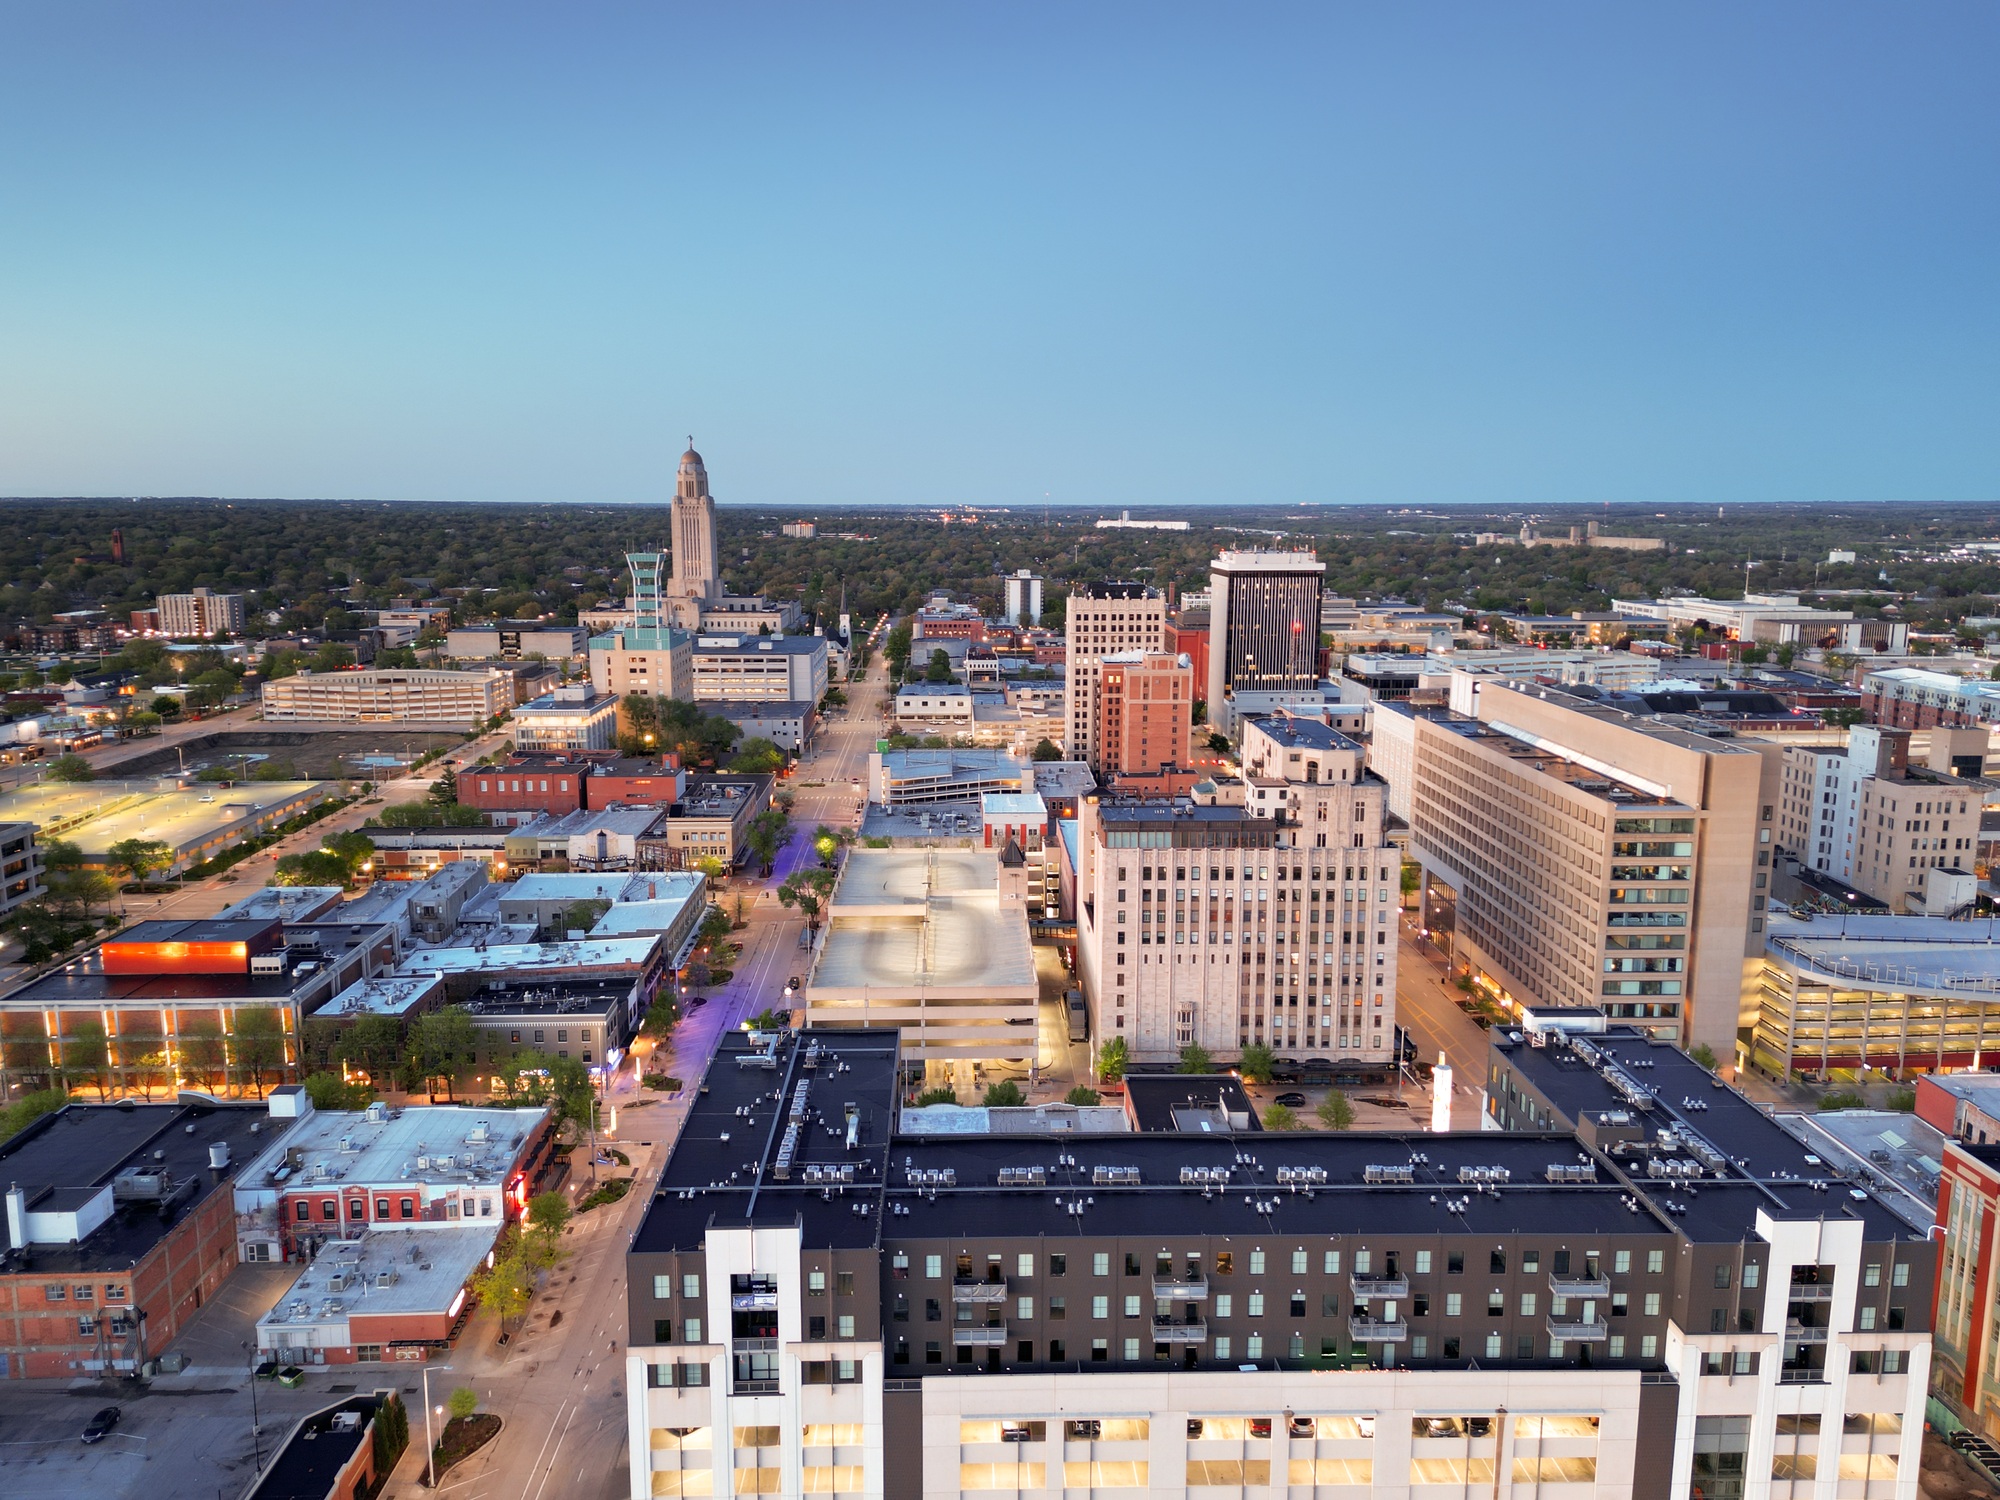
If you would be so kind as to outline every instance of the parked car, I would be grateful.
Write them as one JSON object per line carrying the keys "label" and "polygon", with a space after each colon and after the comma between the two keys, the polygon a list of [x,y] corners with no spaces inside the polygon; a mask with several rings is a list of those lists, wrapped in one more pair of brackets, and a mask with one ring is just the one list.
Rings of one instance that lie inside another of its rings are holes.
{"label": "parked car", "polygon": [[90,1420],[82,1431],[81,1440],[88,1445],[99,1442],[117,1426],[121,1418],[121,1409],[116,1406],[108,1406],[98,1411]]}
{"label": "parked car", "polygon": [[1277,1095],[1274,1103],[1290,1108],[1296,1109],[1305,1107],[1307,1103],[1307,1097],[1302,1093],[1294,1091]]}

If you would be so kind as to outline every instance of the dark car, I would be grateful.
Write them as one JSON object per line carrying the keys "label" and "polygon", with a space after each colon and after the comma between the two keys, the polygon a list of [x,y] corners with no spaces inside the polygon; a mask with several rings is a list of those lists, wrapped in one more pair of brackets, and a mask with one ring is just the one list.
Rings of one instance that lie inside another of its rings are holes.
{"label": "dark car", "polygon": [[97,1412],[82,1431],[81,1438],[84,1443],[93,1444],[100,1441],[118,1425],[121,1417],[121,1410],[116,1406],[109,1406]]}
{"label": "dark car", "polygon": [[800,976],[796,975],[792,975],[788,980],[786,990],[795,992],[802,988],[802,981]]}
{"label": "dark car", "polygon": [[1276,1104],[1295,1109],[1306,1107],[1307,1099],[1303,1093],[1295,1092],[1287,1092],[1277,1096],[1275,1100]]}

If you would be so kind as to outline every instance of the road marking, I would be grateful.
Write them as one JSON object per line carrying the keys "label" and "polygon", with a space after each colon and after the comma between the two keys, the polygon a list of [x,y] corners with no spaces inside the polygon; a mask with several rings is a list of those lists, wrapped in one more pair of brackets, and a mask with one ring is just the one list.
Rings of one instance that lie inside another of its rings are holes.
{"label": "road marking", "polygon": [[[570,1407],[569,1415],[565,1421],[560,1435],[555,1435],[552,1425],[551,1436],[555,1437],[554,1449],[548,1449],[548,1472],[544,1474],[541,1483],[533,1488],[532,1500],[541,1500],[554,1473],[556,1458],[571,1426],[581,1409],[581,1390],[578,1399],[564,1403]],[[530,1491],[523,1489],[523,1500],[531,1500]],[[530,1469],[531,1484],[534,1470]],[[587,1383],[582,1391],[589,1389]],[[537,1465],[541,1461],[538,1454]]]}

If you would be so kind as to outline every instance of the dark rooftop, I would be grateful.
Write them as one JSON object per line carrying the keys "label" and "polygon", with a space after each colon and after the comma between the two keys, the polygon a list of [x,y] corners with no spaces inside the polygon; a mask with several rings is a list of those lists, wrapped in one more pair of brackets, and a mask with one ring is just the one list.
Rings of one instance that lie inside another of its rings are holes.
{"label": "dark rooftop", "polygon": [[[326,1500],[341,1472],[357,1452],[379,1403],[378,1396],[355,1396],[307,1417],[272,1458],[271,1464],[245,1500]],[[350,1427],[336,1422],[339,1414],[354,1413],[360,1418]]]}
{"label": "dark rooftop", "polygon": [[[272,1141],[274,1126],[265,1104],[189,1102],[170,1104],[72,1104],[34,1124],[0,1148],[0,1182],[23,1189],[31,1212],[79,1206],[66,1200],[109,1186],[125,1167],[142,1165],[165,1173],[169,1182],[165,1197],[120,1199],[109,1218],[77,1245],[38,1245],[11,1251],[0,1239],[0,1269],[15,1273],[128,1270],[151,1252],[175,1225],[216,1192],[229,1192],[234,1171]],[[232,1165],[218,1173],[209,1169],[209,1147],[217,1142],[227,1144]]]}
{"label": "dark rooftop", "polygon": [[1282,746],[1293,748],[1358,751],[1362,749],[1360,742],[1316,719],[1295,717],[1290,715],[1252,716],[1251,722],[1261,731]]}
{"label": "dark rooftop", "polygon": [[1236,1076],[1229,1074],[1164,1074],[1154,1075],[1128,1074],[1125,1079],[1127,1112],[1139,1132],[1261,1132],[1255,1108]]}

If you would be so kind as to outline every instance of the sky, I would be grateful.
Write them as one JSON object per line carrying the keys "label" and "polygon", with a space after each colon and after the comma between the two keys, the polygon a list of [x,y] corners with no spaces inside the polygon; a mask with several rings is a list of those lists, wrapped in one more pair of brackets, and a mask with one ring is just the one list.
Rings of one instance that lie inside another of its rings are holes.
{"label": "sky", "polygon": [[659,501],[692,434],[723,504],[1537,504],[2000,499],[2000,8],[1981,3],[1375,4],[359,4],[0,2],[0,495],[197,495],[571,502]]}

